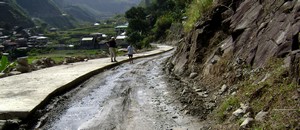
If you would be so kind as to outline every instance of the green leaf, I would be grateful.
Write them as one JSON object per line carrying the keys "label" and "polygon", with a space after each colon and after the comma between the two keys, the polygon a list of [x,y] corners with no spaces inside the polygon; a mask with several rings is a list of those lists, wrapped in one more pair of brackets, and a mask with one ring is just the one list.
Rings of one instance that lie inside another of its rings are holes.
{"label": "green leaf", "polygon": [[9,62],[7,56],[2,56],[1,61],[0,68],[0,72],[1,72],[8,66]]}

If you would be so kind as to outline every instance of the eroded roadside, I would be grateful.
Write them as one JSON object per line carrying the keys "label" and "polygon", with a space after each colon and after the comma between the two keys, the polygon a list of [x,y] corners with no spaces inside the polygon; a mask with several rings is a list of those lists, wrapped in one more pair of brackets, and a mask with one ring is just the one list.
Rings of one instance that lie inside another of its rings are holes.
{"label": "eroded roadside", "polygon": [[38,120],[32,120],[31,125],[28,129],[51,129],[55,130],[64,129],[86,129],[90,130],[95,129],[113,129],[120,130],[131,129],[155,130],[180,128],[189,130],[198,129],[204,126],[198,122],[200,122],[198,117],[192,117],[183,111],[185,106],[181,105],[176,94],[176,84],[170,84],[172,81],[163,70],[165,60],[173,53],[173,51],[158,56],[136,60],[134,64],[128,64],[126,63],[117,67],[106,71],[93,77],[75,89],[66,94],[53,99],[52,103],[43,110],[38,111]]}

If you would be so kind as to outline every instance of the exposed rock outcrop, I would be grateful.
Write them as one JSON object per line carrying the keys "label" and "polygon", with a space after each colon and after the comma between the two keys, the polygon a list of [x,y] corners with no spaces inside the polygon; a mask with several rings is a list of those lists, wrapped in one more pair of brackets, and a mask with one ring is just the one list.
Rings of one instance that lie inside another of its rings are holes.
{"label": "exposed rock outcrop", "polygon": [[[222,0],[215,0],[216,6],[195,24],[194,29],[186,34],[179,42],[174,56],[170,58],[167,66],[169,71],[180,78],[184,82],[198,90],[205,88],[205,97],[202,92],[199,96],[203,101],[206,104],[212,101],[216,104],[212,109],[226,106],[228,108],[234,107],[231,101],[223,106],[219,106],[228,96],[239,98],[244,102],[248,102],[255,106],[255,110],[249,114],[262,112],[270,113],[267,115],[262,115],[258,114],[257,118],[252,115],[249,117],[245,117],[244,123],[238,125],[242,128],[246,128],[251,124],[265,119],[271,113],[272,103],[277,102],[283,103],[286,97],[282,94],[294,93],[295,86],[300,84],[299,68],[300,62],[300,51],[299,47],[300,27],[300,0],[236,0],[232,1]],[[231,114],[236,109],[235,115],[241,116],[248,113],[241,108],[237,109],[236,104],[234,110],[230,110]],[[300,104],[296,102],[289,107],[294,108],[299,108]],[[297,122],[299,118],[299,114],[293,114],[294,119],[293,122]],[[278,64],[276,59],[284,60],[284,65]],[[292,128],[296,128],[298,125],[291,124]],[[261,99],[265,104],[258,104]],[[292,98],[288,100],[298,100],[298,98]],[[222,126],[221,129],[231,128]],[[192,73],[197,74],[197,76],[191,76]],[[226,86],[219,88],[226,83]],[[244,89],[240,92],[241,87]],[[223,117],[229,116],[225,114]],[[278,85],[276,87],[271,85]],[[271,61],[274,61],[271,65]],[[288,86],[282,87],[284,85]]]}
{"label": "exposed rock outcrop", "polygon": [[[183,75],[187,73],[195,72],[196,70],[203,71],[203,67],[208,67],[215,61],[216,61],[215,56],[223,57],[229,55],[232,64],[236,58],[246,61],[245,62],[255,68],[260,67],[264,67],[269,59],[273,57],[285,57],[293,51],[299,49],[299,37],[300,25],[299,18],[300,2],[296,0],[291,1],[277,0],[258,1],[254,0],[245,0],[238,7],[234,13],[227,13],[234,11],[234,7],[230,8],[225,8],[230,5],[220,5],[214,8],[211,15],[206,18],[202,19],[195,25],[195,29],[187,34],[183,41],[180,43],[175,56],[170,60],[174,65],[174,72],[178,75]],[[198,69],[199,64],[203,64],[204,65]],[[223,4],[227,2],[219,2]]]}

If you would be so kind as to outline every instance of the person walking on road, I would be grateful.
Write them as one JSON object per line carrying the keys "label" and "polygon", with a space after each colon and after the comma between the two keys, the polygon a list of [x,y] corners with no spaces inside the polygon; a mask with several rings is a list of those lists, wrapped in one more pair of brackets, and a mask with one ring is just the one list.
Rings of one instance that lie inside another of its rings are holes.
{"label": "person walking on road", "polygon": [[117,47],[116,42],[114,37],[111,37],[110,41],[107,42],[107,44],[109,48],[110,55],[111,59],[111,62],[117,62],[116,57],[116,49]]}
{"label": "person walking on road", "polygon": [[132,57],[133,59],[134,48],[131,44],[127,47],[128,55],[130,62],[131,63],[133,64],[133,60]]}

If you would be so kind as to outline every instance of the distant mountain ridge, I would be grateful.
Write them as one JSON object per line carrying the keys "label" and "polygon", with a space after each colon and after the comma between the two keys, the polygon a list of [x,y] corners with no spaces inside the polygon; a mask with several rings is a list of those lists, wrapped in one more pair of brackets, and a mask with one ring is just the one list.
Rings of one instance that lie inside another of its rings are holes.
{"label": "distant mountain ridge", "polygon": [[31,17],[38,18],[53,26],[61,28],[67,28],[74,27],[74,24],[75,20],[70,17],[66,16],[68,15],[63,15],[63,13],[52,1],[48,0],[16,0],[17,4],[19,4]]}
{"label": "distant mountain ridge", "polygon": [[3,27],[10,28],[16,25],[22,26],[25,27],[30,27],[34,25],[34,24],[31,20],[26,13],[22,12],[22,10],[15,2],[11,1],[0,1],[0,27]]}
{"label": "distant mountain ridge", "polygon": [[95,19],[104,19],[108,17],[110,17],[116,14],[124,13],[130,8],[139,4],[141,0],[109,0],[111,1],[103,0],[53,0],[54,4],[55,3],[65,11],[71,13],[65,9],[67,9],[71,7],[76,7],[80,8],[85,11],[85,13],[89,14],[91,16],[95,17]]}
{"label": "distant mountain ridge", "polygon": [[75,26],[79,22],[96,22],[97,20],[109,18],[117,14],[124,13],[130,8],[139,4],[141,0],[109,0],[111,1],[103,0],[0,0],[0,28],[7,25],[14,26],[22,26],[26,27],[34,25],[32,20],[38,19],[48,24],[49,26],[61,28],[71,28]]}

